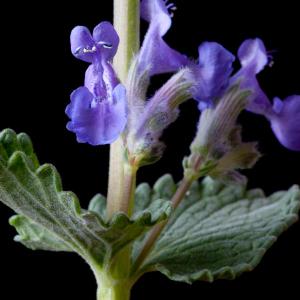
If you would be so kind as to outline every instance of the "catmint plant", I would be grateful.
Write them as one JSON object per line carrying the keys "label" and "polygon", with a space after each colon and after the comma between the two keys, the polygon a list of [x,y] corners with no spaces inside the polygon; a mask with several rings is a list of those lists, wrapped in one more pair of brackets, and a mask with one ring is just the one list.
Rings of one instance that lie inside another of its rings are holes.
{"label": "catmint plant", "polygon": [[[86,72],[81,86],[75,87],[65,111],[68,118],[67,128],[79,143],[87,143],[92,147],[110,144],[110,162],[108,192],[106,196],[98,194],[91,200],[87,208],[82,208],[76,195],[63,189],[60,176],[53,165],[39,163],[28,135],[8,129],[2,131],[0,137],[0,201],[16,212],[9,222],[17,231],[16,241],[33,250],[76,252],[91,267],[98,285],[97,300],[129,300],[131,288],[144,273],[158,271],[173,280],[191,283],[198,280],[211,281],[218,279],[232,279],[257,266],[266,251],[280,234],[297,220],[300,207],[300,194],[298,186],[266,196],[260,189],[247,190],[247,179],[241,170],[252,168],[261,157],[256,142],[245,142],[242,137],[242,129],[237,120],[244,110],[266,117],[278,141],[289,151],[300,151],[300,95],[292,95],[283,100],[276,97],[272,102],[260,87],[257,76],[270,63],[270,57],[262,40],[258,38],[246,39],[235,54],[215,42],[201,41],[198,48],[199,57],[192,58],[171,48],[163,38],[171,26],[175,5],[165,0],[114,0],[114,25],[104,20],[91,31],[86,26],[77,26],[70,33],[71,52],[75,58],[86,62]],[[182,180],[176,184],[169,173],[157,180],[153,187],[146,183],[135,186],[138,169],[160,161],[166,147],[162,139],[163,131],[179,117],[181,103],[196,100],[199,119],[189,153],[182,161]],[[152,94],[148,93],[152,76],[168,73],[170,78]],[[148,23],[148,29],[140,44],[140,17]],[[232,67],[237,57],[241,66],[237,71]]]}

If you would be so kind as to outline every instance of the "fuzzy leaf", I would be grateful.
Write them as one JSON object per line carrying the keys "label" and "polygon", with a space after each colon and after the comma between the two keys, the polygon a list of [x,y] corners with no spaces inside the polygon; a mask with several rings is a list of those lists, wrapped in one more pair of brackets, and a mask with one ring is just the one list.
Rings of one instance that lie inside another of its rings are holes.
{"label": "fuzzy leaf", "polygon": [[31,249],[36,249],[60,251],[72,251],[76,252],[89,262],[94,261],[101,265],[105,261],[113,256],[124,247],[143,234],[152,226],[167,217],[170,212],[170,207],[167,201],[158,200],[150,207],[136,214],[130,220],[125,214],[119,213],[113,216],[111,221],[107,222],[103,219],[104,211],[103,207],[105,200],[99,196],[95,197],[90,204],[90,211],[81,209],[78,199],[73,193],[63,191],[60,177],[54,166],[47,164],[39,166],[28,135],[22,134],[17,135],[14,131],[7,129],[0,133],[0,200],[20,215],[12,218],[10,222],[17,230],[19,234],[15,239]]}
{"label": "fuzzy leaf", "polygon": [[96,194],[91,200],[89,203],[88,210],[98,214],[98,216],[104,220],[106,219],[106,199],[103,195],[99,194]]}
{"label": "fuzzy leaf", "polygon": [[9,221],[10,225],[15,227],[19,235],[15,236],[14,240],[21,243],[28,248],[34,250],[64,251],[72,251],[72,249],[56,236],[52,235],[50,231],[49,231],[44,227],[38,225],[32,221],[32,220],[20,215],[16,215],[11,217]]}
{"label": "fuzzy leaf", "polygon": [[167,174],[157,180],[153,188],[153,190],[148,183],[142,183],[137,186],[135,193],[135,204],[134,208],[135,212],[142,211],[146,209],[157,199],[162,199],[169,200],[176,191],[176,185],[171,175]]}
{"label": "fuzzy leaf", "polygon": [[[297,220],[300,203],[299,187],[295,186],[286,191],[275,193],[267,198],[262,191],[258,189],[247,191],[244,185],[226,185],[207,177],[203,182],[194,184],[181,204],[175,211],[158,241],[142,267],[141,272],[147,271],[158,270],[173,280],[182,281],[189,283],[196,280],[212,281],[216,279],[232,279],[244,272],[252,270],[260,261],[268,248],[273,244],[281,233]],[[137,256],[142,244],[141,240],[134,243],[133,260]],[[158,191],[150,191],[149,195],[155,196]],[[164,190],[167,186],[160,185]]]}

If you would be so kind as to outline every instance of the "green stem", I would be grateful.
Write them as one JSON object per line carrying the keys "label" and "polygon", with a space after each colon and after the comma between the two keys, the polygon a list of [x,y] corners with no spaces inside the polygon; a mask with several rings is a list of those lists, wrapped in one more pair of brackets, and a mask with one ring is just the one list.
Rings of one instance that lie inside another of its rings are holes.
{"label": "green stem", "polygon": [[120,138],[110,146],[109,174],[109,179],[107,199],[107,215],[109,220],[112,216],[115,211],[121,211],[121,192],[123,185],[123,158],[122,158],[124,151],[123,143],[122,138]]}
{"label": "green stem", "polygon": [[129,300],[130,298],[130,293],[131,287],[125,282],[105,282],[103,281],[99,286],[97,293],[97,300]]}
{"label": "green stem", "polygon": [[[148,237],[141,251],[132,268],[132,274],[136,275],[135,273],[140,267],[143,263],[146,258],[153,248],[162,231],[168,222],[166,221],[155,226]],[[171,201],[173,209],[175,210],[184,197],[193,182],[193,179],[189,179],[189,180],[184,178],[180,184],[178,188]]]}
{"label": "green stem", "polygon": [[114,26],[119,35],[120,40],[119,48],[114,61],[114,66],[117,73],[121,81],[125,83],[127,78],[127,74],[130,66],[131,61],[135,53],[137,53],[139,49],[140,25],[140,0],[114,0]]}
{"label": "green stem", "polygon": [[[134,282],[133,280],[129,279],[128,272],[124,273],[124,263],[127,263],[120,254],[120,261],[116,261],[114,266],[110,265],[104,266],[100,266],[97,261],[90,257],[86,260],[91,267],[94,273],[97,283],[97,300],[130,300],[130,292]],[[127,254],[124,255],[127,256]]]}
{"label": "green stem", "polygon": [[137,168],[128,164],[127,163],[124,167],[124,188],[123,190],[122,209],[127,212],[128,216],[131,216],[133,211],[134,201],[135,192],[136,186],[136,182]]}
{"label": "green stem", "polygon": [[116,280],[112,278],[104,276],[98,278],[98,280],[97,300],[129,300],[130,298],[131,284],[128,280]]}
{"label": "green stem", "polygon": [[[148,237],[143,247],[133,265],[131,269],[131,275],[135,278],[140,274],[136,274],[149,254],[152,250],[161,233],[165,227],[168,222],[169,221],[165,221],[155,226]],[[193,174],[185,175],[174,195],[171,200],[172,206],[174,211],[184,198],[187,192],[190,188],[193,182],[199,179],[197,175],[201,169],[202,159],[200,155],[197,155],[193,161]]]}
{"label": "green stem", "polygon": [[[126,84],[127,75],[133,55],[138,51],[139,47],[140,21],[140,0],[114,0],[114,26],[120,38],[120,44],[114,62],[115,69],[122,83]],[[108,206],[107,204],[108,217],[111,217],[114,212],[121,211],[127,213],[126,208],[122,203],[123,199],[122,194],[123,194],[124,178],[124,148],[121,136],[116,142],[111,145],[110,152],[109,182],[108,187]]]}
{"label": "green stem", "polygon": [[126,213],[129,217],[132,215],[134,203],[134,198],[136,186],[136,184],[137,168],[124,161],[123,164],[123,178],[122,195],[120,195],[120,201],[118,204],[118,211],[121,211]]}

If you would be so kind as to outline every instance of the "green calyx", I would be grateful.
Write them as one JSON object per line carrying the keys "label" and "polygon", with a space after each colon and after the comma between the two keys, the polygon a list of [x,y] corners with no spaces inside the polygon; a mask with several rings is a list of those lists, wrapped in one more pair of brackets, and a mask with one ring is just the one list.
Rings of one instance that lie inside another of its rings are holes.
{"label": "green calyx", "polygon": [[190,156],[186,158],[184,162],[185,176],[196,179],[206,175],[226,181],[240,183],[246,179],[236,171],[239,169],[251,168],[261,156],[256,147],[256,143],[243,143],[241,136],[241,127],[237,125],[237,119],[240,114],[247,104],[249,96],[252,92],[240,89],[239,82],[228,89],[223,98],[219,99],[215,107],[204,110],[201,115],[196,136],[190,147],[191,152]]}
{"label": "green calyx", "polygon": [[149,85],[149,74],[150,66],[141,72],[139,69],[139,56],[137,55],[132,61],[127,80],[127,93],[129,105],[128,122],[124,135],[124,141],[126,152],[126,159],[134,165],[139,167],[155,163],[162,157],[165,146],[160,140],[164,130],[178,118],[179,113],[178,106],[192,97],[190,90],[192,85],[192,81],[189,76],[190,72],[188,67],[181,69],[168,80],[150,99],[146,99],[146,92]]}

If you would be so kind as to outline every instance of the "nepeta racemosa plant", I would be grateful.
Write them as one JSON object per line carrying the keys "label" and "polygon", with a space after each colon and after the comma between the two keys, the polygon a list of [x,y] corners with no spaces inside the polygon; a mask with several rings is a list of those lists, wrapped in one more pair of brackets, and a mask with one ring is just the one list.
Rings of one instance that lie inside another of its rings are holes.
{"label": "nepeta racemosa plant", "polygon": [[[98,284],[97,299],[129,300],[131,287],[145,272],[160,271],[171,279],[190,283],[196,280],[232,279],[246,271],[252,270],[260,261],[265,252],[285,229],[297,220],[300,203],[300,194],[297,186],[266,197],[261,190],[247,190],[247,181],[239,170],[252,167],[260,157],[256,142],[244,142],[241,135],[243,129],[236,122],[242,110],[265,116],[279,142],[289,150],[300,151],[300,96],[292,95],[283,100],[276,98],[271,102],[260,87],[256,76],[268,65],[269,57],[264,44],[259,38],[249,39],[242,43],[237,54],[241,67],[235,72],[233,68],[234,55],[216,42],[204,42],[198,47],[199,58],[190,58],[174,50],[163,39],[171,25],[174,5],[162,0],[115,0],[114,25],[103,20],[91,33],[86,27],[78,26],[71,31],[71,51],[75,57],[88,63],[83,85],[73,91],[66,113],[69,119],[67,128],[76,135],[78,142],[94,146],[111,144],[109,184],[107,197],[97,194],[86,209],[81,208],[77,196],[63,190],[60,177],[54,166],[48,164],[40,165],[28,136],[6,129],[0,134],[0,200],[18,213],[9,220],[19,233],[15,239],[31,249],[76,252],[90,265]],[[183,159],[183,178],[177,185],[169,175],[162,176],[152,188],[145,182],[136,187],[136,172],[143,166],[157,162],[163,156],[165,146],[161,138],[164,130],[178,118],[181,103],[187,101],[197,101],[200,117],[195,137],[190,146],[190,154]],[[147,93],[152,76],[169,72],[170,78],[151,96]],[[148,31],[139,47],[139,25],[140,17],[149,23]]]}

